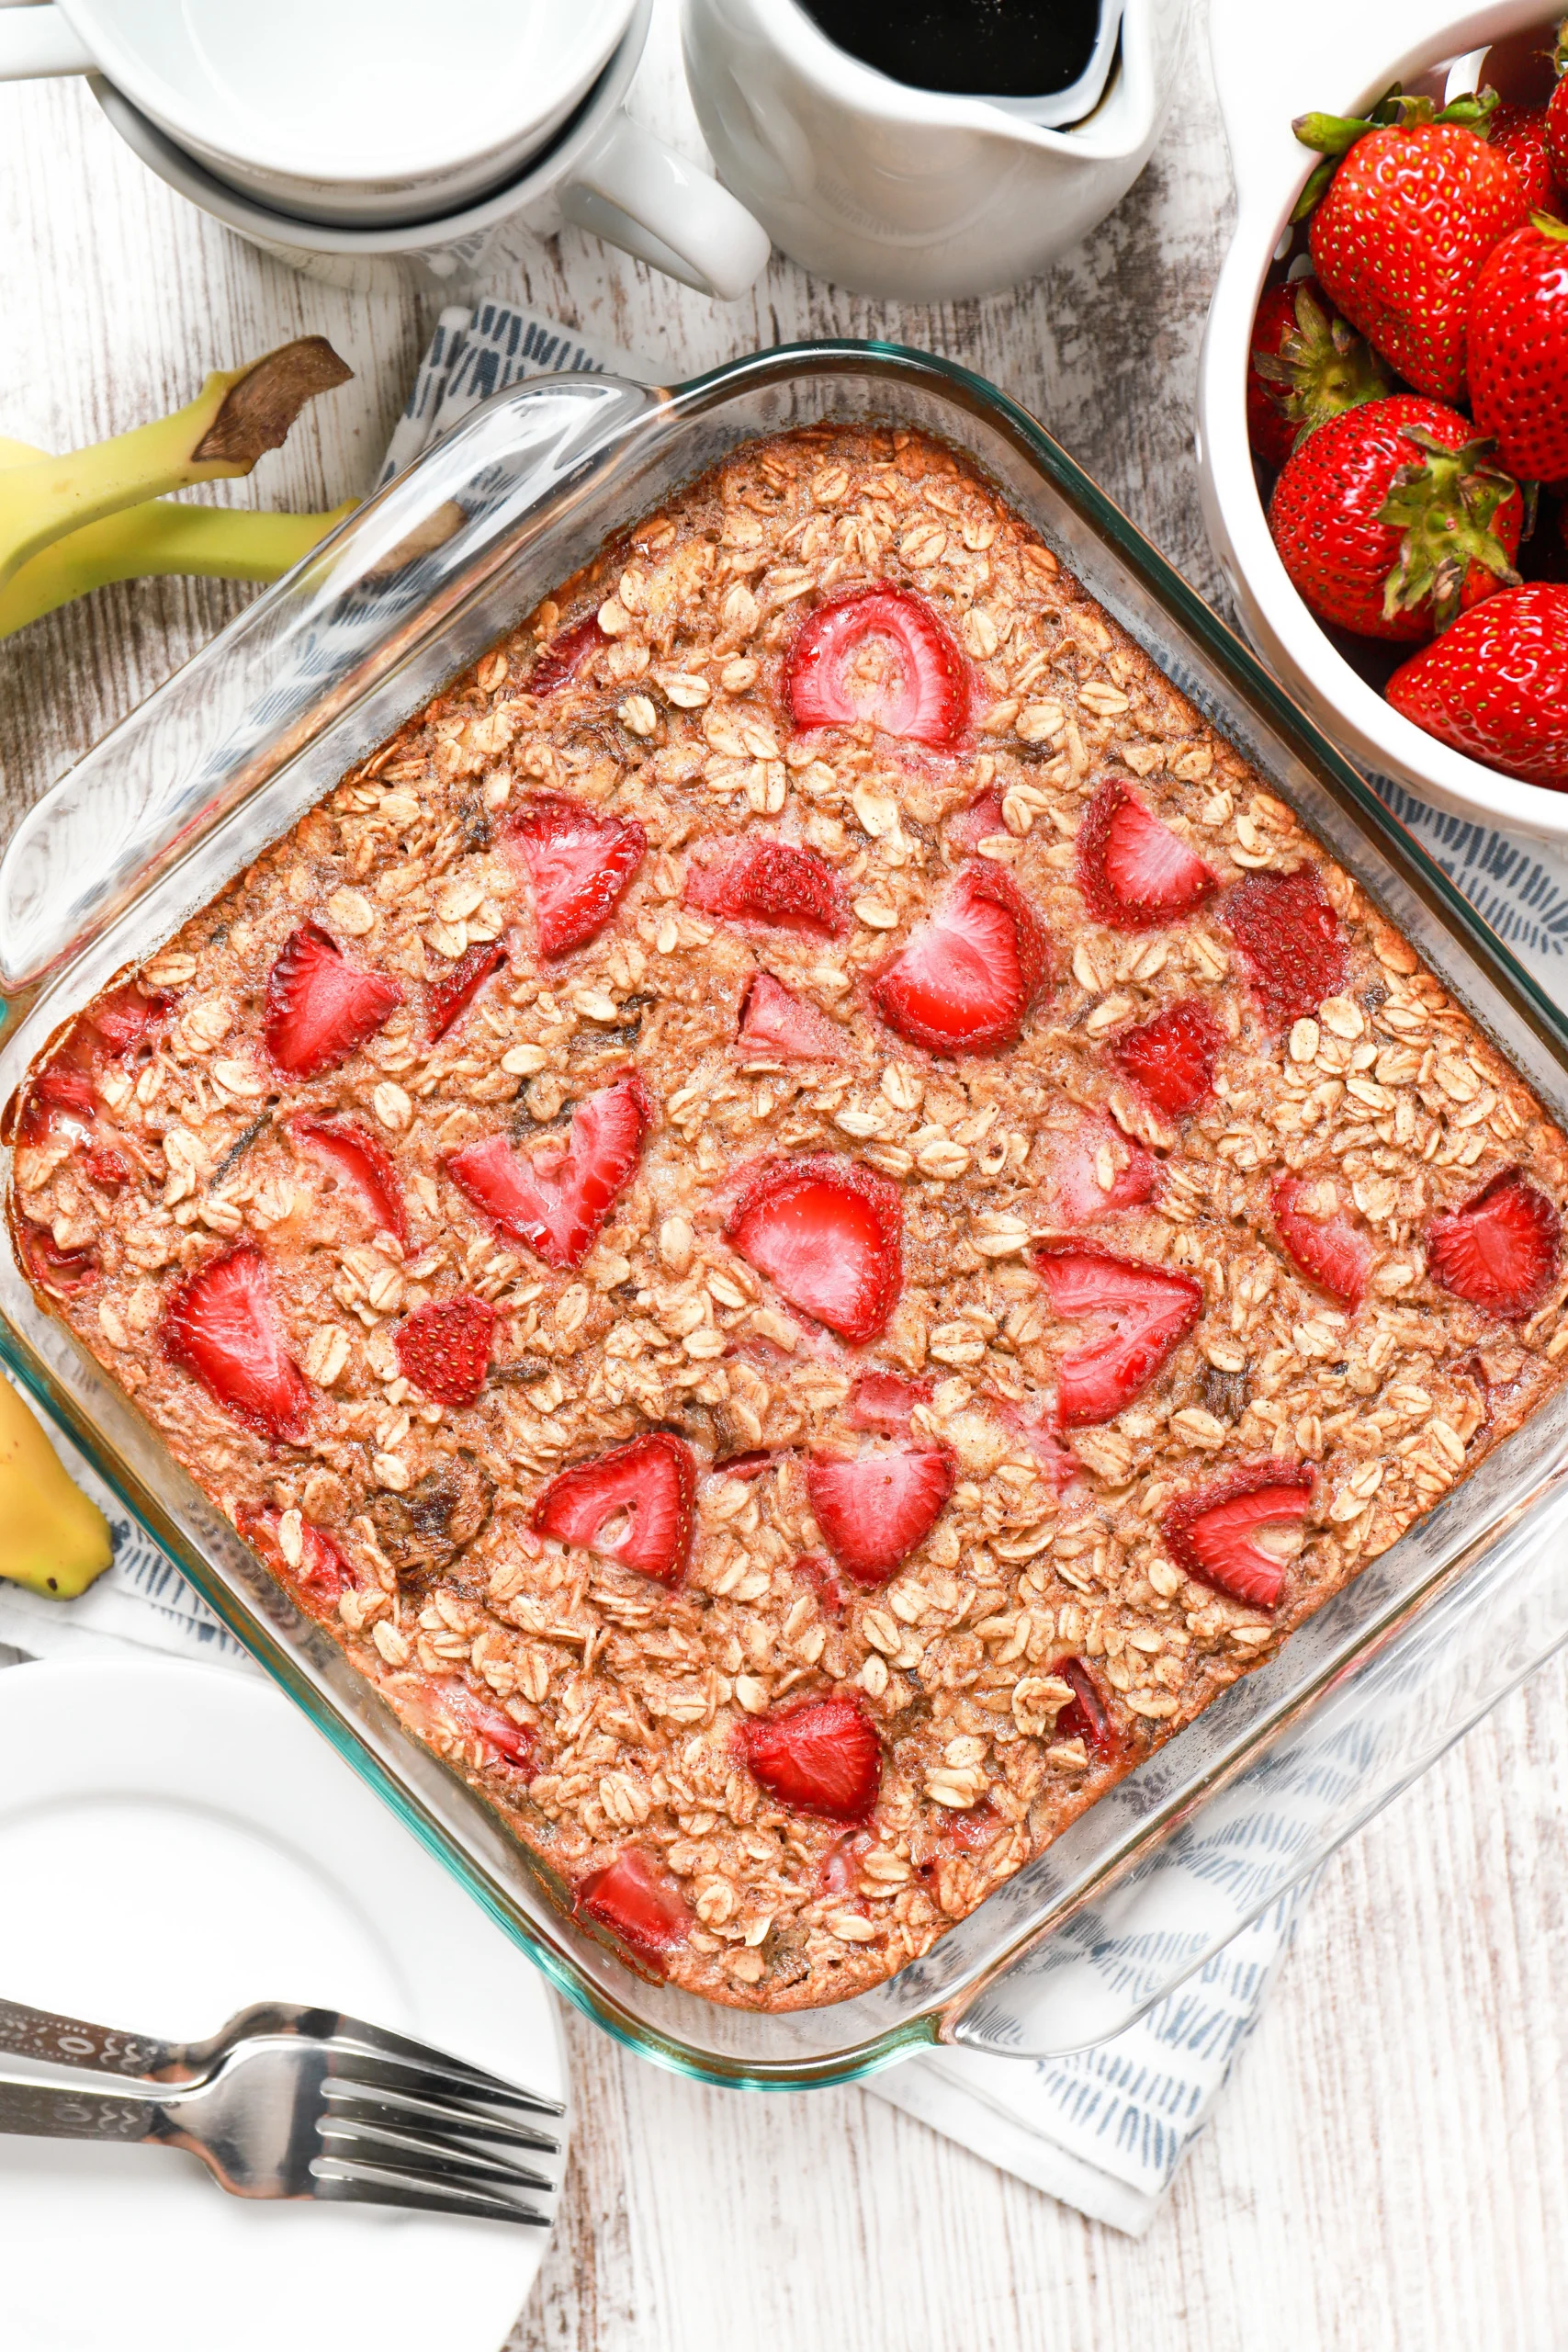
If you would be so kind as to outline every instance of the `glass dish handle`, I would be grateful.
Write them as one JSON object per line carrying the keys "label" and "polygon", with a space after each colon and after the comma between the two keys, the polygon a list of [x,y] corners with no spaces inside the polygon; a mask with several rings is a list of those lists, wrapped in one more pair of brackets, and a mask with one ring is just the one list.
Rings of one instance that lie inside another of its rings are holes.
{"label": "glass dish handle", "polygon": [[29,991],[193,850],[230,812],[358,702],[367,710],[361,756],[404,716],[378,707],[374,690],[405,655],[408,638],[446,603],[463,602],[485,576],[481,548],[502,567],[513,528],[529,512],[602,468],[605,452],[635,432],[668,395],[615,377],[585,375],[540,377],[488,401],[344,523],[80,761],[20,822],[0,864],[0,995]]}
{"label": "glass dish handle", "polygon": [[1479,1575],[1441,1590],[1326,1693],[1317,1709],[1283,1734],[1149,1859],[976,1987],[943,2022],[941,2040],[997,2056],[1051,2058],[1111,2039],[1221,1951],[1230,1939],[1304,1878],[1568,1640],[1568,1469],[1560,1469],[1541,1507],[1495,1544]]}

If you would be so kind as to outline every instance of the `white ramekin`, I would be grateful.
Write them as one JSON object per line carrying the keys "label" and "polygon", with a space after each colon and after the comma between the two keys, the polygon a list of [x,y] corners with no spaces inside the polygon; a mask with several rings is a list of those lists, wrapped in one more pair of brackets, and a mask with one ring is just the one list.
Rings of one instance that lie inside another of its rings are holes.
{"label": "white ramekin", "polygon": [[1209,535],[1249,636],[1284,684],[1358,763],[1445,808],[1551,843],[1568,842],[1568,795],[1507,777],[1439,743],[1396,712],[1338,651],[1293,588],[1269,537],[1250,458],[1245,415],[1245,382],[1253,319],[1259,292],[1313,160],[1292,135],[1292,118],[1311,108],[1355,116],[1396,81],[1409,87],[1435,66],[1551,18],[1550,0],[1503,0],[1454,16],[1427,0],[1321,0],[1295,16],[1289,41],[1257,0],[1212,0],[1213,68],[1237,186],[1235,233],[1211,306],[1200,365],[1197,435],[1202,510]]}

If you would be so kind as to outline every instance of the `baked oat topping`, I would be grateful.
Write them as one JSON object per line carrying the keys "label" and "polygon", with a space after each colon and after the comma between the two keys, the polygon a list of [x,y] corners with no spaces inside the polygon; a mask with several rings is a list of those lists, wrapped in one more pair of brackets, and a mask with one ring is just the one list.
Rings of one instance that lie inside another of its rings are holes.
{"label": "baked oat topping", "polygon": [[850,428],[755,443],[641,525],[414,718],[144,966],[123,976],[53,1040],[8,1108],[11,1228],[28,1277],[364,1677],[572,1888],[578,1915],[683,1988],[742,2007],[799,2008],[860,1992],[910,1961],[1386,1547],[1547,1397],[1568,1361],[1561,1228],[1568,1147],[1526,1086],[1353,882],[963,460],[920,435]]}

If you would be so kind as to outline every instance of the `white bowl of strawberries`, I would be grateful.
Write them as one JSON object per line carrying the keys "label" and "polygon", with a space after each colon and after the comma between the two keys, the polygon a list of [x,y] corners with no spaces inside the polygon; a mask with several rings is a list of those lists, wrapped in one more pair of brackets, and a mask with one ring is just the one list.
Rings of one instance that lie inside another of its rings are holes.
{"label": "white bowl of strawberries", "polygon": [[1318,0],[1282,43],[1252,0],[1213,0],[1213,58],[1237,183],[1237,230],[1210,311],[1200,376],[1198,447],[1205,521],[1247,630],[1289,688],[1361,763],[1437,804],[1548,842],[1568,842],[1568,76],[1556,76],[1557,23],[1539,0],[1506,0],[1444,20],[1427,0]]}

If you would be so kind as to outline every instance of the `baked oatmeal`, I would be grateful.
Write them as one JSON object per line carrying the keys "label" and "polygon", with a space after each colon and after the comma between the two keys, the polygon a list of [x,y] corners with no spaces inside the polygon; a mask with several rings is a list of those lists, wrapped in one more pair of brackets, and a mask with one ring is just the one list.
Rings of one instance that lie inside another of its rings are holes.
{"label": "baked oatmeal", "polygon": [[1353,883],[965,462],[919,435],[846,427],[752,444],[642,524],[410,722],[171,941],[57,1035],[8,1107],[12,1235],[28,1278],[354,1665],[646,1969],[706,1997],[767,2010],[810,2007],[866,1989],[915,1957],[1406,1530],[1556,1387],[1568,1355],[1559,1223],[1566,1146],[1529,1090]]}

